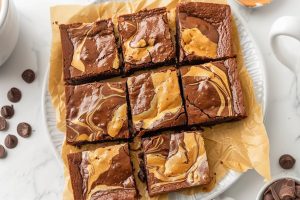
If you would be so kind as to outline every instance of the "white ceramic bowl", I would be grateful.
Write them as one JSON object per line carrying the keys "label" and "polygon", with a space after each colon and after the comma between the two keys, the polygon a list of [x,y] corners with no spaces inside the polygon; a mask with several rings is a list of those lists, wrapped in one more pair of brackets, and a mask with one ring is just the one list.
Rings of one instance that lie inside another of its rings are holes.
{"label": "white ceramic bowl", "polygon": [[266,189],[273,183],[278,180],[282,179],[286,179],[286,178],[290,179],[294,179],[296,182],[300,183],[300,178],[297,177],[292,175],[283,175],[279,176],[270,181],[263,186],[260,190],[256,198],[256,200],[263,200],[263,195]]}
{"label": "white ceramic bowl", "polygon": [[17,11],[13,2],[13,0],[1,0],[0,19],[0,66],[7,60],[13,51],[16,45],[18,39],[19,31],[19,24],[18,15]]}

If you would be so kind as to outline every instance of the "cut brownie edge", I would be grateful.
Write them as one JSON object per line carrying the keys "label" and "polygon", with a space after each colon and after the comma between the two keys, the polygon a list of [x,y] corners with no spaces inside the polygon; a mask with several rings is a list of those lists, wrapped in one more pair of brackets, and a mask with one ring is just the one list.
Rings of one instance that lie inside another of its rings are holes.
{"label": "cut brownie edge", "polygon": [[115,71],[102,73],[101,75],[97,75],[85,76],[70,78],[65,79],[65,82],[69,85],[79,85],[83,84],[96,82],[101,81],[112,78],[116,77],[121,75],[121,70],[117,70]]}

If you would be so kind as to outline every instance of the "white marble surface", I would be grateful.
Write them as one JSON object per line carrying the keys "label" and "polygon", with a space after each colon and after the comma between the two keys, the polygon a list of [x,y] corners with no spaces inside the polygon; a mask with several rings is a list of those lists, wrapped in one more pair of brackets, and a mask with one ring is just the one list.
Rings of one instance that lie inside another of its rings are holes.
{"label": "white marble surface", "polygon": [[[78,0],[14,0],[20,16],[21,27],[19,40],[16,49],[10,58],[0,69],[0,106],[10,104],[6,97],[6,92],[12,87],[19,87],[23,93],[22,101],[14,105],[16,113],[13,119],[9,120],[10,131],[0,133],[0,143],[3,144],[6,133],[16,134],[16,127],[18,122],[25,121],[32,124],[34,131],[32,137],[25,139],[19,137],[19,145],[14,149],[8,151],[8,157],[0,162],[0,200],[10,200],[61,199],[63,187],[63,176],[62,169],[53,155],[48,139],[45,135],[46,130],[43,124],[41,109],[42,84],[49,60],[49,53],[51,37],[49,15],[49,7],[56,4],[67,3],[87,3],[92,1]],[[268,100],[265,121],[270,140],[271,151],[270,155],[271,161],[272,175],[277,176],[283,173],[288,173],[300,176],[300,97],[296,98],[296,80],[293,74],[278,62],[274,57],[271,51],[268,40],[268,32],[273,22],[280,16],[287,15],[300,16],[300,0],[275,0],[270,6],[257,9],[245,9],[234,4],[247,22],[251,31],[261,50],[267,66]],[[264,183],[262,178],[253,171],[248,171],[241,179],[222,195],[222,197],[231,197],[237,200],[254,200],[259,189]],[[299,161],[292,171],[283,171],[278,165],[278,157],[285,153],[290,153]],[[35,82],[29,85],[24,83],[20,76],[25,68],[33,68],[37,73],[37,78]],[[300,50],[300,42],[298,46],[293,41],[289,41],[288,46],[293,47],[293,51]],[[4,48],[0,43],[0,51]]]}

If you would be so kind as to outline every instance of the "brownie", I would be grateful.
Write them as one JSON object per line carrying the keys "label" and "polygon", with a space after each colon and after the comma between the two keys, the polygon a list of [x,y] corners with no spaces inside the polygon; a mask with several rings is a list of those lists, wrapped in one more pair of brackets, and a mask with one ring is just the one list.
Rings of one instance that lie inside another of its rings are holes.
{"label": "brownie", "polygon": [[177,43],[178,61],[180,65],[187,64],[200,64],[209,61],[232,57],[233,53],[231,31],[231,11],[230,6],[221,4],[194,2],[187,3],[182,3],[177,6],[176,18],[177,28]]}
{"label": "brownie", "polygon": [[156,130],[175,127],[187,124],[186,123],[186,118],[178,80],[177,72],[175,68],[171,67],[166,69],[162,69],[155,71],[150,71],[134,76],[128,78],[127,82],[129,97],[133,128],[135,132],[139,132],[140,135]]}
{"label": "brownie", "polygon": [[174,191],[181,189],[208,184],[210,181],[209,168],[203,139],[199,131],[187,132],[171,133],[167,132],[160,135],[149,138],[145,138],[143,141],[144,158],[147,177],[147,184],[149,195],[152,196],[163,193]]}
{"label": "brownie", "polygon": [[70,175],[74,198],[74,200],[105,200],[109,199],[130,200],[137,199],[137,195],[129,153],[128,144],[120,144],[117,145],[102,147],[92,151],[85,151],[77,153],[68,154],[68,160]]}
{"label": "brownie", "polygon": [[122,81],[118,82],[94,83],[73,86],[71,85],[65,87],[66,93],[66,138],[68,143],[75,144],[90,142],[111,140],[126,139],[130,137],[128,126],[126,91],[126,81]]}
{"label": "brownie", "polygon": [[203,124],[216,124],[225,121],[242,119],[242,118],[246,117],[245,108],[243,100],[243,96],[238,74],[236,60],[233,58],[222,61],[217,61],[200,65],[185,66],[180,68],[185,104],[188,120],[188,125]]}
{"label": "brownie", "polygon": [[176,55],[175,54],[175,47],[172,41],[172,37],[168,23],[167,13],[166,8],[159,8],[155,9],[149,10],[144,10],[133,14],[123,15],[118,18],[118,27],[121,40],[123,56],[125,64],[125,71],[126,73],[143,68],[146,68],[170,64],[174,64]]}
{"label": "brownie", "polygon": [[118,75],[120,74],[120,65],[116,40],[114,33],[114,26],[111,19],[109,19],[93,22],[95,23],[85,23],[63,24],[59,26],[61,35],[63,62],[64,80],[70,84],[77,84],[95,81],[96,80]]}

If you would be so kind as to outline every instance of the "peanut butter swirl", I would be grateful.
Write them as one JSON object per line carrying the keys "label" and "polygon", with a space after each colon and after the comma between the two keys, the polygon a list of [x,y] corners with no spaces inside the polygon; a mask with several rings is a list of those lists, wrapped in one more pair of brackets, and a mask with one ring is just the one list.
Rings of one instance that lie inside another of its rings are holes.
{"label": "peanut butter swirl", "polygon": [[186,108],[188,116],[188,124],[192,125],[193,124],[206,123],[219,117],[222,118],[226,117],[227,118],[234,116],[234,110],[232,93],[231,89],[231,85],[228,78],[228,69],[224,65],[224,63],[220,61],[221,62],[216,62],[188,67],[184,67],[180,69],[182,77],[183,89],[186,102]]}
{"label": "peanut butter swirl", "polygon": [[199,132],[195,131],[196,132],[184,132],[175,134],[166,133],[162,135],[153,137],[145,140],[143,144],[145,155],[145,159],[148,176],[148,185],[151,189],[150,193],[154,194],[168,191],[168,187],[172,191],[179,188],[173,188],[174,187],[184,188],[199,185],[206,184],[210,181],[206,153],[204,145],[204,140]]}
{"label": "peanut butter swirl", "polygon": [[[185,122],[185,117],[183,107],[179,86],[177,74],[176,70],[167,69],[169,70],[159,72],[142,74],[138,76],[134,77],[130,77],[127,82],[128,83],[130,100],[132,113],[132,120],[136,130],[149,130],[159,128],[167,123],[174,124],[179,123],[179,126]],[[183,121],[178,122],[178,118],[184,117]]]}
{"label": "peanut butter swirl", "polygon": [[176,12],[177,12],[176,21],[177,19],[177,33],[179,45],[178,46],[178,60],[180,65],[198,63],[202,62],[203,63],[211,60],[227,58],[232,56],[233,54],[231,34],[231,10],[229,5],[198,2],[183,2],[178,4]]}
{"label": "peanut butter swirl", "polygon": [[[216,66],[210,63],[196,67],[192,66],[187,73],[183,75],[183,79],[185,77],[202,77],[207,80],[202,84],[208,84],[214,87],[214,88],[217,93],[220,100],[220,104],[218,108],[216,115],[220,117],[225,110],[226,107],[227,109],[228,115],[232,115],[233,114],[232,105],[232,97],[230,88],[226,72],[225,72]],[[188,85],[192,86],[194,85],[198,85],[201,87],[205,86],[198,83],[193,83]]]}
{"label": "peanut butter swirl", "polygon": [[[121,37],[122,43],[123,53],[125,64],[130,65],[152,64],[165,62],[175,58],[175,50],[174,46],[172,42],[171,35],[168,24],[167,13],[165,8],[160,8],[149,11],[145,10],[134,14],[128,15],[124,15],[119,17],[119,30]],[[126,71],[127,69],[125,65]]]}
{"label": "peanut butter swirl", "polygon": [[[70,169],[73,173],[71,177],[73,188],[77,188],[74,199],[90,200],[101,199],[107,199],[104,197],[108,194],[110,199],[134,199],[136,193],[135,186],[129,154],[128,144],[120,144],[117,145],[102,147],[92,151],[85,151],[78,153],[68,155]],[[81,199],[77,197],[81,195]],[[75,175],[79,176],[81,177],[75,177]]]}
{"label": "peanut butter swirl", "polygon": [[193,29],[184,29],[181,34],[182,34],[182,40],[183,48],[187,54],[193,54],[200,57],[206,57],[211,58],[213,59],[217,57],[217,47],[218,47],[217,43],[212,42],[208,37],[203,34],[200,30],[196,28],[191,28]]}
{"label": "peanut butter swirl", "polygon": [[95,141],[116,138],[128,138],[129,136],[127,117],[127,107],[125,89],[125,82],[118,82],[114,83],[96,83],[77,86],[67,86],[66,92],[67,96],[67,136],[68,142],[74,143],[88,141]]}
{"label": "peanut butter swirl", "polygon": [[80,71],[77,72],[71,69],[71,73],[75,75],[83,73],[105,73],[111,70],[115,70],[119,69],[119,61],[117,48],[115,40],[114,31],[114,26],[111,20],[104,20],[91,23],[75,24],[68,28],[67,32],[72,44],[73,48],[73,54],[70,61],[71,61],[70,65]]}

